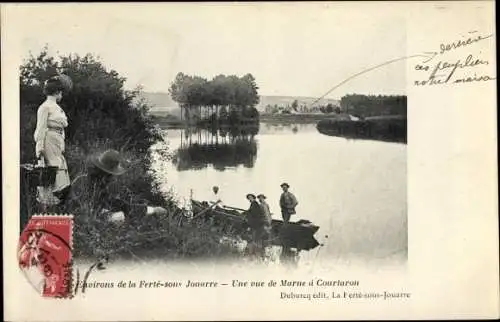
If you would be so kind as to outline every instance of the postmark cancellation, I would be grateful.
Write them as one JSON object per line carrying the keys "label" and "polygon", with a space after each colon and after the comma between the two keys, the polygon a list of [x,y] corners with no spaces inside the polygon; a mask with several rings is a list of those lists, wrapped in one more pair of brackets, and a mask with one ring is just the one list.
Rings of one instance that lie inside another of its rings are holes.
{"label": "postmark cancellation", "polygon": [[67,214],[37,214],[32,216],[20,236],[18,250],[18,265],[30,284],[44,297],[53,298],[72,298],[73,270],[73,258],[72,254],[73,236],[73,215]]}

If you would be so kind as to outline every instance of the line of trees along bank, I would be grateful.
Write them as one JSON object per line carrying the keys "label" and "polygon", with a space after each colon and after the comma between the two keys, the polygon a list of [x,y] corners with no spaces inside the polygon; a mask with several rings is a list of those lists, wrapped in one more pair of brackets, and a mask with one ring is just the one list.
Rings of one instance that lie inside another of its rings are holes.
{"label": "line of trees along bank", "polygon": [[375,140],[391,142],[406,143],[407,141],[407,121],[406,116],[391,116],[393,117],[371,118],[357,121],[343,120],[322,120],[317,123],[317,128],[319,132],[326,135],[342,137],[353,139],[360,139]]}
{"label": "line of trees along bank", "polygon": [[388,115],[407,115],[407,97],[403,95],[371,95],[349,94],[342,97],[340,101],[341,109],[347,113],[361,117],[379,116]]}
{"label": "line of trees along bank", "polygon": [[360,120],[350,120],[334,119],[322,120],[318,122],[317,126],[318,132],[328,135],[357,139],[366,139],[405,143],[407,142],[407,96],[362,95],[356,94],[342,96],[340,103],[342,111],[346,113],[360,117]]}
{"label": "line of trees along bank", "polygon": [[239,122],[246,120],[254,121],[258,121],[259,112],[255,107],[259,102],[258,87],[252,74],[247,74],[242,77],[232,75],[228,76],[224,75],[219,75],[210,80],[197,76],[192,76],[182,73],[178,73],[175,79],[172,83],[169,89],[169,93],[174,101],[176,101],[184,111],[184,117],[189,121],[215,121],[235,125]]}

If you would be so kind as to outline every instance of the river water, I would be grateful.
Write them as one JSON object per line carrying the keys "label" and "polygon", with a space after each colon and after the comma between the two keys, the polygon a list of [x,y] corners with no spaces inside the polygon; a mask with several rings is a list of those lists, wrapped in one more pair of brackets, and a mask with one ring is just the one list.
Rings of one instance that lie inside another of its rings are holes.
{"label": "river water", "polygon": [[194,199],[205,200],[210,198],[212,185],[219,185],[224,204],[245,209],[249,204],[245,197],[247,193],[266,194],[274,218],[281,219],[279,206],[280,186],[281,182],[288,182],[299,201],[296,214],[291,220],[307,219],[320,226],[315,238],[324,245],[311,251],[301,253],[299,262],[305,265],[329,265],[333,262],[348,264],[354,263],[382,265],[405,265],[407,258],[407,175],[406,170],[407,148],[405,144],[339,138],[320,134],[314,124],[277,124],[261,123],[257,134],[231,140],[230,134],[214,135],[206,131],[188,133],[184,130],[166,130],[169,152],[174,155],[171,161],[156,160],[154,166],[164,191],[174,193],[179,200],[187,202],[191,195]]}
{"label": "river water", "polygon": [[[187,201],[191,197],[202,200],[210,198],[212,185],[219,185],[225,204],[241,208],[249,206],[245,196],[249,192],[266,194],[275,218],[280,218],[279,197],[281,192],[280,183],[287,181],[299,202],[294,220],[307,219],[320,226],[315,238],[324,245],[301,253],[292,265],[284,265],[280,259],[278,246],[269,250],[271,255],[264,263],[246,257],[230,262],[214,258],[199,261],[156,259],[112,260],[105,270],[94,270],[87,283],[113,283],[114,287],[102,286],[89,286],[84,295],[80,293],[74,300],[82,312],[97,314],[124,320],[143,319],[146,311],[159,320],[159,314],[169,319],[184,319],[188,316],[198,319],[216,319],[222,315],[238,319],[242,311],[247,313],[248,302],[255,306],[255,312],[273,312],[269,305],[278,301],[289,318],[304,318],[318,307],[312,305],[318,301],[280,300],[283,292],[313,292],[322,291],[329,294],[333,291],[398,292],[408,287],[407,260],[406,145],[402,144],[362,140],[351,140],[319,134],[314,124],[276,125],[261,123],[258,131],[249,131],[255,135],[240,135],[232,139],[228,134],[203,132],[187,134],[184,130],[166,130],[169,154],[174,157],[170,160],[161,159],[162,152],[156,150],[153,166],[165,193],[174,192],[179,201]],[[234,287],[235,281],[282,282],[283,278],[289,281],[315,281],[314,286],[297,288],[283,287],[248,288]],[[361,287],[335,287],[315,283],[322,281],[356,281]],[[217,288],[196,288],[196,292],[185,286],[188,281],[221,283]],[[155,282],[182,283],[183,287],[141,288],[141,283]],[[23,296],[28,296],[33,310],[44,309],[36,293],[22,290]],[[183,316],[171,316],[169,300],[175,299],[176,308],[189,307],[189,312],[182,312]],[[82,278],[93,262],[79,258],[76,265]],[[391,301],[371,301],[380,312],[393,309]],[[70,316],[74,311],[74,306],[56,310]],[[119,283],[135,282],[137,286],[119,287]],[[359,317],[360,307],[352,306],[353,314]],[[121,309],[109,311],[110,303]],[[321,316],[327,318],[332,310],[328,309]],[[122,305],[129,302],[134,297],[134,305]]]}

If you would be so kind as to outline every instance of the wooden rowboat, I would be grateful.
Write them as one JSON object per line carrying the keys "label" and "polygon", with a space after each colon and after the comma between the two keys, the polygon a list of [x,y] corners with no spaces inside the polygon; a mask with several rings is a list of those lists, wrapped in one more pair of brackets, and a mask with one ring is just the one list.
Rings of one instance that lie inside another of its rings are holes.
{"label": "wooden rowboat", "polygon": [[[211,206],[208,202],[192,200],[193,219],[199,221],[208,221],[212,224],[223,228],[228,233],[236,234],[243,238],[248,240],[249,236],[246,212],[237,208],[230,207],[226,208],[215,206]],[[300,220],[296,222],[290,222],[286,224],[281,220],[272,219],[272,236],[270,242],[272,245],[283,246],[290,248],[294,248],[298,250],[310,250],[319,246],[319,242],[314,237],[315,233],[319,230],[319,226],[313,224],[309,221],[305,220]]]}

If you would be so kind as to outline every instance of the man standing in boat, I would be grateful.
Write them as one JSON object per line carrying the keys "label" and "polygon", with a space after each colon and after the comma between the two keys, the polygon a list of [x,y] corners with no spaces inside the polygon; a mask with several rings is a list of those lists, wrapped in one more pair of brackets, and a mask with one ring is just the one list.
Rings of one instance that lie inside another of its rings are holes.
{"label": "man standing in boat", "polygon": [[280,206],[283,219],[284,223],[288,223],[290,220],[291,215],[296,214],[296,212],[295,207],[296,207],[298,203],[297,199],[289,190],[290,187],[288,183],[283,183],[282,182],[281,187],[283,191],[280,198]]}

